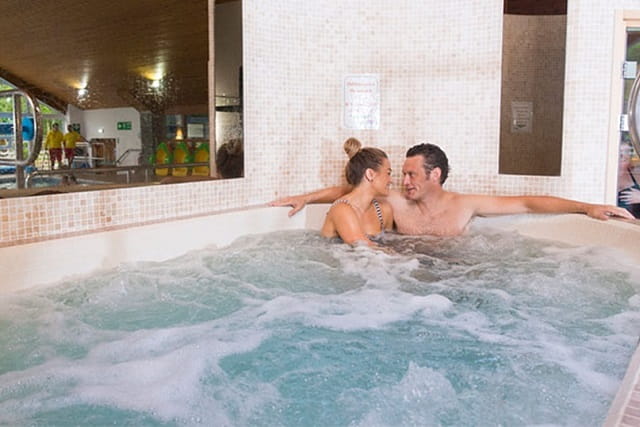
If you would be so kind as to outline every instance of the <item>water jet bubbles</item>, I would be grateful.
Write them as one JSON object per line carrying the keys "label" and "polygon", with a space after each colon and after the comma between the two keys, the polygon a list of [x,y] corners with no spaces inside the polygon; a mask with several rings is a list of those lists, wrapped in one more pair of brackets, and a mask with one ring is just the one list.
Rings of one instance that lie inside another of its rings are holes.
{"label": "water jet bubbles", "polygon": [[[0,424],[23,425],[47,410],[71,420],[96,408],[107,413],[99,424],[262,425],[526,425],[549,419],[559,425],[586,425],[603,418],[637,340],[640,299],[636,283],[626,275],[599,270],[579,260],[581,253],[558,250],[562,263],[540,249],[545,244],[518,237],[518,245],[531,245],[514,252],[512,242],[502,247],[500,238],[463,237],[451,242],[408,240],[427,254],[404,252],[392,255],[331,243],[310,232],[289,231],[242,238],[224,249],[208,248],[170,261],[132,265],[0,302],[1,320],[13,336],[2,347],[0,382]],[[583,270],[576,285],[559,281],[573,268]],[[55,424],[55,420],[42,415],[42,424]],[[393,243],[402,249],[402,236]]]}

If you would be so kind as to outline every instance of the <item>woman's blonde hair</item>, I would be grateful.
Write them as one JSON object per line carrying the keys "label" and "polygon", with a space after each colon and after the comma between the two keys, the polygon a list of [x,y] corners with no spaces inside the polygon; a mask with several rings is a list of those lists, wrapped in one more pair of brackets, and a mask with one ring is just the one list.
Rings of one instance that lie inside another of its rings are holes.
{"label": "woman's blonde hair", "polygon": [[344,152],[350,157],[345,169],[345,176],[348,183],[356,187],[361,181],[367,169],[378,170],[382,164],[383,160],[388,158],[385,152],[377,148],[371,147],[362,148],[361,142],[357,138],[350,137],[343,143]]}

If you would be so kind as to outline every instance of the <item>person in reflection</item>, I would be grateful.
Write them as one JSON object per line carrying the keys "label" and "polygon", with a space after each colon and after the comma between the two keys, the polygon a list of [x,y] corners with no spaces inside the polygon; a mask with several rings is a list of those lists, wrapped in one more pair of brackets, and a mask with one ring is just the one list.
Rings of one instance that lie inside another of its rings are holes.
{"label": "person in reflection", "polygon": [[346,181],[351,185],[351,191],[334,201],[328,212],[321,230],[322,235],[329,238],[340,237],[345,243],[354,244],[364,243],[371,246],[376,246],[372,238],[387,230],[391,230],[393,226],[393,212],[390,205],[376,198],[388,196],[391,183],[391,169],[389,160],[385,152],[379,149],[371,147],[362,148],[360,142],[354,138],[348,138],[344,144],[344,149],[349,157],[345,170]]}
{"label": "person in reflection", "polygon": [[75,154],[76,144],[78,142],[82,142],[86,141],[78,132],[74,130],[72,125],[67,125],[67,133],[63,135],[64,154],[67,161],[67,167],[70,168],[72,167],[73,159]]}
{"label": "person in reflection", "polygon": [[618,206],[625,208],[631,212],[635,218],[640,218],[640,186],[635,176],[635,172],[639,165],[637,161],[634,161],[632,157],[633,149],[630,141],[623,141],[620,145],[619,157],[618,180]]}
{"label": "person in reflection", "polygon": [[[396,230],[400,233],[414,235],[455,236],[464,233],[475,216],[483,216],[528,213],[582,213],[594,218],[605,220],[611,217],[634,218],[628,210],[616,206],[593,204],[549,196],[497,196],[456,193],[442,189],[449,172],[448,159],[444,152],[436,145],[424,143],[413,146],[409,149],[402,169],[404,193],[392,190],[385,199],[392,207]],[[321,203],[332,202],[348,191],[350,187],[332,187],[306,194],[282,198],[271,202],[270,206],[292,206],[290,216],[302,209],[306,203]]]}
{"label": "person in reflection", "polygon": [[219,178],[235,178],[244,176],[244,160],[243,143],[242,139],[232,139],[220,146],[216,153],[216,167],[218,172]]}
{"label": "person in reflection", "polygon": [[63,135],[59,128],[58,123],[53,123],[51,129],[48,133],[46,137],[45,144],[45,148],[48,149],[50,161],[50,166],[52,170],[56,168],[55,165],[57,161],[58,168],[62,168],[62,147]]}
{"label": "person in reflection", "polygon": [[63,186],[77,185],[77,181],[76,177],[72,174],[66,174],[62,176],[61,180],[60,185]]}

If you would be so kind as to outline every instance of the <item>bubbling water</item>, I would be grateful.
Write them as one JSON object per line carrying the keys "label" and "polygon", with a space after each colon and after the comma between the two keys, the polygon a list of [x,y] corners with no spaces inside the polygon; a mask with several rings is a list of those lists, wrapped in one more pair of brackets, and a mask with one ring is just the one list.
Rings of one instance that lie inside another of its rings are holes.
{"label": "bubbling water", "polygon": [[7,295],[0,302],[0,425],[67,425],[74,424],[311,426],[316,425],[390,426],[403,425],[601,425],[624,372],[640,330],[640,288],[634,272],[621,265],[612,270],[613,259],[593,248],[565,247],[528,239],[516,234],[486,230],[451,239],[388,236],[385,241],[390,253],[328,242],[311,232],[292,231],[245,237],[224,249],[207,248],[164,263],[136,263],[49,288]]}

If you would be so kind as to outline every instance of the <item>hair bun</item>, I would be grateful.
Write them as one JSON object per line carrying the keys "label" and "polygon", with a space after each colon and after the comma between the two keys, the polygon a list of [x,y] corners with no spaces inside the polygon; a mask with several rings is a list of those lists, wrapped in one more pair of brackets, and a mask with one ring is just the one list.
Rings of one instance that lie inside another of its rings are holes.
{"label": "hair bun", "polygon": [[359,152],[362,146],[361,142],[358,139],[351,137],[346,140],[345,141],[343,146],[344,150],[350,159],[356,154]]}

